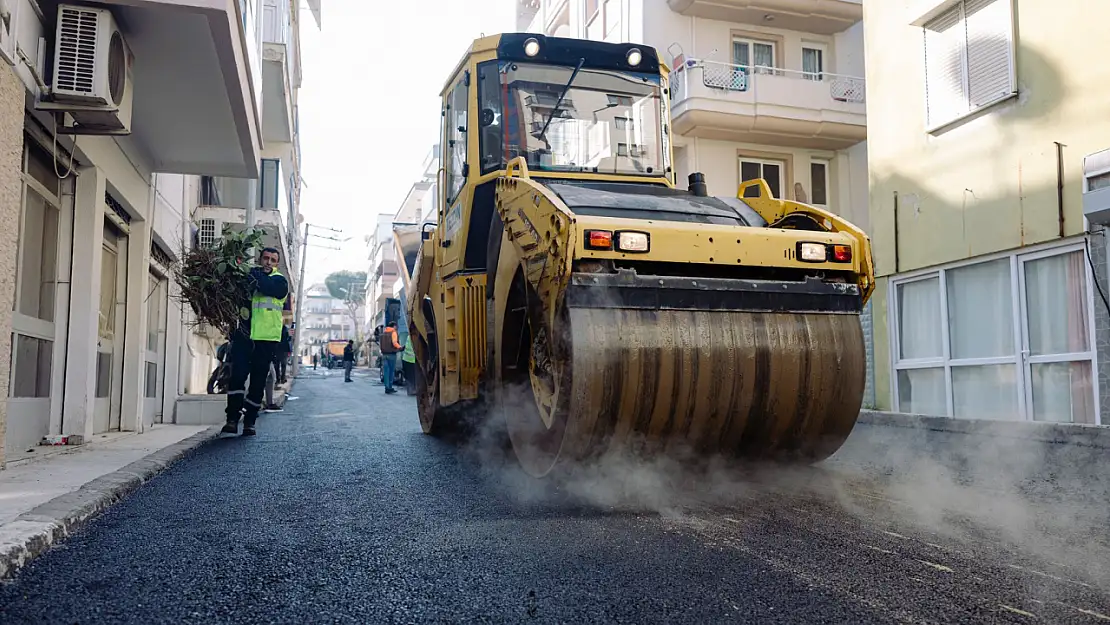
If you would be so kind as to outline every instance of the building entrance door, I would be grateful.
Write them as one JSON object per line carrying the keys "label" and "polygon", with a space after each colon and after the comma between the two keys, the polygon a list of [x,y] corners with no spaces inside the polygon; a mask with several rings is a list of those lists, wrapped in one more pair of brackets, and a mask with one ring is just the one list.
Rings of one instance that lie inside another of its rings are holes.
{"label": "building entrance door", "polygon": [[107,219],[104,225],[99,313],[94,410],[94,434],[110,431],[119,431],[121,422],[121,404],[124,320],[126,312],[127,250],[127,236]]}

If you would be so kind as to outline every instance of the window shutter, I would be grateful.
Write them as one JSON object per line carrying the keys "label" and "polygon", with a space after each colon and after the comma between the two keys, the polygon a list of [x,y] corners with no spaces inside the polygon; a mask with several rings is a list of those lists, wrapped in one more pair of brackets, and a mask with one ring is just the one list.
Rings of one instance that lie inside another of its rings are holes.
{"label": "window shutter", "polygon": [[965,6],[967,43],[969,96],[971,108],[978,108],[1013,93],[1014,89],[1011,79],[1011,71],[1013,51],[1011,5],[1010,0],[967,0]]}
{"label": "window shutter", "polygon": [[927,114],[928,126],[935,126],[957,117],[969,111],[965,70],[965,33],[962,19],[962,5],[958,4],[924,25],[924,37],[926,68]]}

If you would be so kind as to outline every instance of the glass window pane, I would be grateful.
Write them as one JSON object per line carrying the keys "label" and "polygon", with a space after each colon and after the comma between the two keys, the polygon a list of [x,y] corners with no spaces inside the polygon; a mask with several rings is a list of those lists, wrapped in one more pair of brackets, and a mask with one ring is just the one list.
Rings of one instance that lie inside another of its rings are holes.
{"label": "glass window pane", "polygon": [[1079,361],[1035,364],[1031,365],[1031,382],[1033,398],[1033,419],[1037,421],[1065,422],[1095,425],[1095,412],[1092,383],[1092,369],[1090,361]]}
{"label": "glass window pane", "polygon": [[947,415],[946,388],[944,368],[931,368],[927,369],[898,370],[898,410],[905,413],[942,416]]}
{"label": "glass window pane", "polygon": [[772,44],[762,43],[756,43],[753,45],[754,55],[754,64],[758,67],[765,67],[769,68],[774,66],[774,49]]}
{"label": "glass window pane", "polygon": [[733,44],[733,63],[737,65],[746,66],[750,65],[750,55],[748,42],[735,41]]}
{"label": "glass window pane", "polygon": [[781,169],[779,165],[775,164],[763,164],[763,177],[767,182],[773,197],[777,198],[781,198]]}
{"label": "glass window pane", "polygon": [[900,347],[900,359],[934,358],[943,356],[943,346],[941,340],[941,325],[939,291],[939,277],[922,280],[897,285],[898,336]]}
{"label": "glass window pane", "polygon": [[17,310],[22,314],[46,321],[54,321],[55,292],[56,286],[58,226],[58,211],[46,202],[41,195],[29,187],[25,187],[26,192],[23,215],[23,232],[19,262],[20,289]]}
{"label": "glass window pane", "polygon": [[481,123],[480,141],[482,172],[487,173],[494,171],[503,165],[503,146],[504,126],[502,116],[502,91],[496,61],[482,64],[478,69],[478,83]]}
{"label": "glass window pane", "polygon": [[1030,350],[1033,355],[1085,352],[1090,350],[1089,325],[1086,276],[1083,251],[1075,252],[1029,261],[1024,264]]}
{"label": "glass window pane", "polygon": [[953,402],[954,416],[959,418],[1005,420],[1014,420],[1022,418],[1018,412],[1016,369],[1015,365],[990,365],[986,366],[958,366],[952,368]]}
{"label": "glass window pane", "polygon": [[950,354],[952,359],[1012,356],[1015,352],[1014,345],[1012,287],[1009,258],[1005,258],[948,271],[946,275],[950,340]]}
{"label": "glass window pane", "polygon": [[102,253],[102,265],[99,310],[99,337],[108,341],[113,339],[115,331],[115,324],[117,268],[118,256],[116,252],[108,247],[104,247]]}
{"label": "glass window pane", "polygon": [[819,205],[827,205],[827,167],[826,163],[818,162],[811,162],[811,185],[813,197],[812,198],[814,204]]}
{"label": "glass window pane", "polygon": [[[35,180],[41,184],[56,197],[60,195],[60,182],[55,169],[55,163],[51,154],[31,141],[25,142],[28,152],[27,173]],[[63,156],[61,162],[56,164],[58,171],[67,171],[70,158]]]}
{"label": "glass window pane", "polygon": [[157,395],[157,381],[158,367],[156,362],[145,362],[145,398],[155,398]]}
{"label": "glass window pane", "polygon": [[99,352],[97,355],[97,360],[95,397],[99,399],[106,398],[109,396],[112,378],[111,366],[112,362],[112,353]]}
{"label": "glass window pane", "polygon": [[162,307],[164,296],[162,289],[162,281],[152,275],[148,277],[147,312],[147,351],[159,351],[159,335],[163,328]]}
{"label": "glass window pane", "polygon": [[46,398],[50,397],[53,342],[14,333],[14,370],[12,376],[11,396],[21,398]]}

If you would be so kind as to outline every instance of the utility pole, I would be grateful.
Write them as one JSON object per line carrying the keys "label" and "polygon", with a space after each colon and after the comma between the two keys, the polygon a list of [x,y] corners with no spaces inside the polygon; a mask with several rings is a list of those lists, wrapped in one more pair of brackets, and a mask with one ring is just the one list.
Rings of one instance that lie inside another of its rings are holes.
{"label": "utility pole", "polygon": [[[294,336],[292,373],[294,377],[298,374],[301,362],[300,348],[301,344],[303,310],[305,303],[303,299],[306,262],[310,236],[333,241],[341,241],[334,237],[326,237],[309,233],[313,227],[338,234],[343,231],[310,224],[306,222],[302,249],[300,261],[301,261],[299,276],[294,325]],[[335,247],[328,247],[324,249],[339,250]]]}

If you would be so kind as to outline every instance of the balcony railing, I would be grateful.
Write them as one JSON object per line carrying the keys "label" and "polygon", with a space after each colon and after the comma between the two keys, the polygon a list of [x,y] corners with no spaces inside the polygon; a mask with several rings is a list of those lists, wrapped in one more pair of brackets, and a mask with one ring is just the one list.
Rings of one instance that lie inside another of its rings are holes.
{"label": "balcony railing", "polygon": [[[696,59],[688,59],[670,75],[670,95],[672,102],[678,103],[692,96],[691,88],[697,84],[719,91],[721,95],[736,94],[751,94],[752,99],[761,101],[761,91],[781,91],[784,87],[809,93],[816,91],[821,92],[826,96],[825,101],[813,101],[810,106],[817,109],[836,103],[861,104],[865,103],[865,80],[861,78],[825,72],[813,72],[756,66],[748,66]],[[783,81],[800,81],[793,84]]]}

